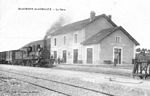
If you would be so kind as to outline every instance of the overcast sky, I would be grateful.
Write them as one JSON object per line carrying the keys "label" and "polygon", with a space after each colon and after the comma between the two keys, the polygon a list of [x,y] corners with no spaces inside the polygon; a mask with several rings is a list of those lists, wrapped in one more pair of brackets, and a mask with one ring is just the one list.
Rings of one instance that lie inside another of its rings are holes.
{"label": "overcast sky", "polygon": [[[97,15],[104,14],[108,15],[112,15],[112,19],[118,26],[122,26],[140,43],[141,47],[149,48],[150,50],[150,42],[149,44],[150,38],[150,29],[149,31],[150,25],[150,4],[149,0],[0,0],[0,51],[11,50],[17,49],[32,41],[43,39],[44,36],[47,31],[51,26],[60,16],[65,17],[67,23],[88,18],[89,18],[89,14],[91,10],[95,11]],[[17,10],[20,8],[51,8],[51,10]],[[64,10],[59,10],[59,9],[63,9]],[[54,9],[58,9],[57,11]]]}

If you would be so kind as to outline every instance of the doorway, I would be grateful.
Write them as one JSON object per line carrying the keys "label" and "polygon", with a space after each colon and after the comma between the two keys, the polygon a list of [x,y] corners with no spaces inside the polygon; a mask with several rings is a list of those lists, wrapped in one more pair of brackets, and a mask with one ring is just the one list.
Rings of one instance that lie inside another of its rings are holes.
{"label": "doorway", "polygon": [[122,49],[120,48],[114,48],[114,62],[117,64],[121,64],[122,59],[121,54],[122,56]]}
{"label": "doorway", "polygon": [[54,59],[58,58],[57,57],[57,51],[54,51]]}
{"label": "doorway", "polygon": [[67,59],[67,54],[66,50],[63,50],[63,62],[66,63]]}
{"label": "doorway", "polygon": [[87,63],[92,64],[93,62],[93,49],[91,48],[87,48]]}
{"label": "doorway", "polygon": [[78,63],[78,49],[74,49],[74,56],[73,63]]}

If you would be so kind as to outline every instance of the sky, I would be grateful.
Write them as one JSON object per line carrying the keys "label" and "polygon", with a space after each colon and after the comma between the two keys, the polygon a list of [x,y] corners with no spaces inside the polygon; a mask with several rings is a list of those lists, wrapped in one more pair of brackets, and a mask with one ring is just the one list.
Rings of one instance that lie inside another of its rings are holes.
{"label": "sky", "polygon": [[[96,15],[104,14],[108,15],[112,15],[112,21],[113,21],[119,26],[121,26],[128,31],[128,33],[132,35],[140,44],[141,49],[142,48],[146,48],[150,49],[150,42],[149,44],[150,38],[149,33],[150,33],[149,29],[150,25],[150,1],[148,0],[0,0],[0,51],[2,51],[13,50],[18,49],[27,44],[33,41],[43,39],[48,29],[50,29],[52,24],[57,21],[59,17],[61,17],[65,18],[65,22],[66,24],[80,20],[84,19],[89,18],[91,10],[96,12]],[[23,8],[30,8],[30,10],[23,10]],[[41,10],[40,8],[44,8],[46,10]]]}

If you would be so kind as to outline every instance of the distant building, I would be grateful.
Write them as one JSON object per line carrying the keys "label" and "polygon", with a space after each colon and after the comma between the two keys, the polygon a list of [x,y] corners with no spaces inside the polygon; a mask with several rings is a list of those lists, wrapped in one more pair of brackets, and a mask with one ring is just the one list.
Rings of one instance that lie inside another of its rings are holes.
{"label": "distant building", "polygon": [[135,56],[135,47],[140,44],[123,28],[124,27],[118,26],[111,20],[111,16],[107,16],[104,14],[96,16],[95,17],[95,12],[92,11],[90,14],[90,18],[76,22],[66,25],[60,28],[54,32],[49,35],[51,45],[51,54],[53,54],[55,58],[63,58],[64,62],[69,64],[78,63],[95,64],[112,63],[116,60],[117,64],[124,64],[122,63],[128,64],[132,62],[132,60]]}

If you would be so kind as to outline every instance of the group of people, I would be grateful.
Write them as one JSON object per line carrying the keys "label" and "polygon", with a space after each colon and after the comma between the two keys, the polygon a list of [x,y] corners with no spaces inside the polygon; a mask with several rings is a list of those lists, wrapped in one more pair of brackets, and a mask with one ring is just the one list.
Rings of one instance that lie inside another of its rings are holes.
{"label": "group of people", "polygon": [[54,58],[53,54],[50,58],[50,59],[54,59],[54,63],[56,64],[60,64],[63,63],[63,59],[59,58],[61,57],[55,58]]}

